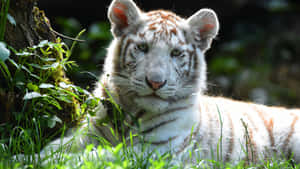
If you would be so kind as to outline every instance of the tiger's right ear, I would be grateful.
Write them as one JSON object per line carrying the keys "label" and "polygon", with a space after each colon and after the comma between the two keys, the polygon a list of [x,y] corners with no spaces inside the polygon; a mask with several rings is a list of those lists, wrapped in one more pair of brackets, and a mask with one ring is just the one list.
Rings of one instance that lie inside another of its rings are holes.
{"label": "tiger's right ear", "polygon": [[121,36],[126,33],[127,33],[135,27],[136,27],[141,19],[141,12],[140,10],[132,0],[113,0],[109,8],[108,13],[108,17],[111,23],[112,27],[112,32],[116,37]]}
{"label": "tiger's right ear", "polygon": [[192,39],[196,42],[197,46],[204,52],[210,48],[212,41],[216,36],[218,34],[219,28],[219,23],[218,18],[216,14],[213,10],[209,9],[201,9],[189,18],[187,21],[190,28],[191,35]]}

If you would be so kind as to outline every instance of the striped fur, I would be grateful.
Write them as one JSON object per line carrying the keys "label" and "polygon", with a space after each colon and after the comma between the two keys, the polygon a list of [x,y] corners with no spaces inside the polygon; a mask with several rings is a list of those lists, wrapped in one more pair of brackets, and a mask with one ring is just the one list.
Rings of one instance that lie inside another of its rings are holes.
{"label": "striped fur", "polygon": [[[138,139],[134,140],[137,147],[143,143],[149,143],[151,148],[156,149],[162,153],[170,151],[186,159],[187,150],[193,150],[194,156],[200,157],[204,159],[215,159],[236,162],[243,159],[249,162],[257,162],[261,160],[270,158],[274,155],[288,157],[294,154],[295,162],[300,162],[300,132],[300,125],[299,120],[300,110],[291,110],[235,101],[219,97],[211,97],[203,95],[206,85],[206,64],[204,58],[205,51],[210,48],[211,42],[217,34],[219,26],[217,16],[212,10],[203,9],[187,19],[180,18],[172,12],[159,10],[146,13],[139,9],[132,0],[113,0],[108,13],[112,28],[114,39],[109,48],[104,67],[104,73],[94,92],[95,96],[107,100],[108,96],[104,88],[108,90],[116,102],[123,109],[123,118],[118,117],[117,125],[114,120],[102,122],[105,117],[113,117],[111,105],[99,104],[99,110],[96,116],[91,118],[90,134],[104,137],[114,145],[128,137],[129,131],[137,133],[144,137],[142,142]],[[80,144],[84,145],[91,141],[91,138],[85,138]],[[109,128],[115,129],[118,134],[114,137]]]}

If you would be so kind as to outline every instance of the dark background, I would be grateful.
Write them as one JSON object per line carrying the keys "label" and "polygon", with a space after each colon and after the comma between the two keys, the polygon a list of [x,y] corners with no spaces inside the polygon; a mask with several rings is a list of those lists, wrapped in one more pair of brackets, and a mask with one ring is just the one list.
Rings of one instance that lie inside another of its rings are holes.
{"label": "dark background", "polygon": [[[82,24],[87,24],[95,21],[96,20],[106,20],[106,12],[111,0],[100,0],[102,1],[88,0],[84,1],[84,4],[82,1],[66,0],[43,0],[39,2],[39,6],[46,11],[47,14],[51,19],[57,16],[74,17],[80,20]],[[146,11],[157,9],[168,9],[173,11],[182,16],[189,16],[201,8],[206,7],[214,9],[219,13],[222,13],[228,16],[238,13],[241,8],[245,7],[247,0],[245,2],[237,3],[226,1],[221,2],[217,0],[204,0],[194,1],[170,0],[153,0],[149,1],[135,0],[136,4],[142,9]],[[258,3],[263,4],[263,0]],[[252,4],[247,4],[248,6]]]}
{"label": "dark background", "polygon": [[[296,0],[205,0],[194,1],[174,0],[136,0],[137,5],[146,11],[157,9],[168,9],[184,17],[188,17],[201,8],[210,8],[216,11],[219,17],[221,27],[218,38],[214,41],[211,51],[207,51],[209,85],[209,89],[208,93],[212,95],[221,95],[244,100],[249,100],[270,105],[283,105],[293,107],[300,107],[300,24],[299,20],[300,16],[300,2]],[[70,71],[69,76],[74,83],[88,89],[92,90],[93,85],[97,79],[90,74],[100,75],[101,70],[105,53],[105,49],[108,45],[111,38],[109,31],[109,25],[106,17],[107,9],[111,1],[107,0],[96,1],[90,0],[83,1],[59,0],[40,0],[39,5],[40,9],[44,10],[51,22],[54,29],[68,36],[74,37],[84,28],[88,30],[81,38],[87,41],[79,44],[71,58],[76,61],[79,67]],[[69,40],[64,40],[68,43],[71,44]]]}

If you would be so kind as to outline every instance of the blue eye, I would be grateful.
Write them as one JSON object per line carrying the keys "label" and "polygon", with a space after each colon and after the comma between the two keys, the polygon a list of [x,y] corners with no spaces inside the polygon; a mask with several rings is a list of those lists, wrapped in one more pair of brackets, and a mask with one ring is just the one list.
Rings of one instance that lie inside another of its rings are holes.
{"label": "blue eye", "polygon": [[171,52],[171,57],[177,57],[181,56],[183,52],[181,50],[177,49],[173,49]]}
{"label": "blue eye", "polygon": [[139,51],[146,53],[148,52],[149,48],[148,44],[144,43],[139,43],[141,44],[137,44],[136,47]]}

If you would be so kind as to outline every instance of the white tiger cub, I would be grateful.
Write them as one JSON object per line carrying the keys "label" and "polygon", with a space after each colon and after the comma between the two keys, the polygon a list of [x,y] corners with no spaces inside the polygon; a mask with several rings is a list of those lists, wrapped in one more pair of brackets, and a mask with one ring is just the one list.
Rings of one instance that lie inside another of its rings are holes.
{"label": "white tiger cub", "polygon": [[[219,159],[228,162],[236,162],[243,159],[252,162],[257,162],[262,159],[268,159],[275,155],[288,158],[292,156],[296,163],[300,163],[300,124],[298,120],[300,115],[300,109],[290,110],[283,108],[268,107],[250,103],[235,101],[219,97],[210,97],[202,94],[206,87],[206,66],[204,54],[210,47],[212,41],[218,33],[219,25],[215,12],[209,9],[202,9],[187,19],[180,18],[172,12],[159,10],[146,13],[140,10],[132,0],[113,0],[109,8],[108,15],[112,28],[114,39],[109,48],[101,81],[94,92],[95,96],[105,99],[109,98],[108,92],[123,111],[123,120],[117,119],[117,123],[113,120],[103,121],[113,116],[112,105],[107,102],[100,104],[96,117],[90,118],[89,134],[103,137],[114,145],[124,138],[128,137],[129,131],[137,132],[144,137],[143,143],[148,143],[152,149],[155,149],[162,153],[169,151],[178,155],[182,155],[192,148],[195,156],[205,159],[212,159],[212,154],[219,155]],[[90,137],[82,137],[77,144],[83,145],[98,142]],[[119,134],[112,135],[110,127],[115,128],[116,124]],[[223,151],[217,152],[221,146]],[[137,145],[139,140],[135,140]]]}

